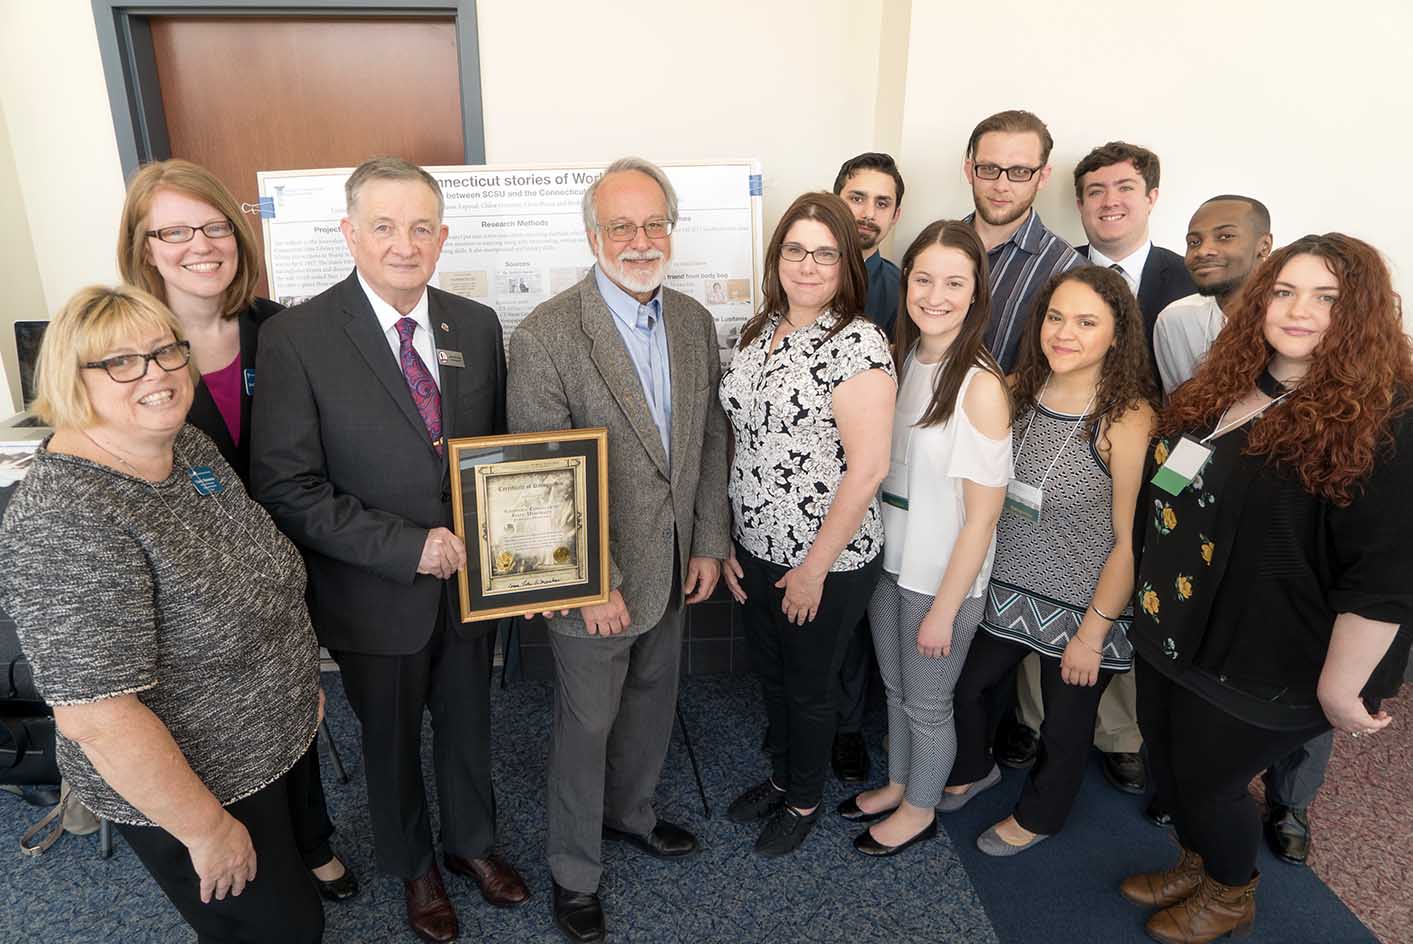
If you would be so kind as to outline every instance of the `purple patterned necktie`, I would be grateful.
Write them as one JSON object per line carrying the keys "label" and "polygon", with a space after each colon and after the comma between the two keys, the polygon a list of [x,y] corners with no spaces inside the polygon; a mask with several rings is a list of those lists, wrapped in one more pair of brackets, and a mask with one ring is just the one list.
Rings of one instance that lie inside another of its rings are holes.
{"label": "purple patterned necktie", "polygon": [[425,425],[439,457],[444,455],[444,445],[442,441],[441,407],[439,390],[428,369],[413,345],[413,337],[417,324],[412,318],[404,317],[395,324],[400,340],[400,364],[414,403]]}

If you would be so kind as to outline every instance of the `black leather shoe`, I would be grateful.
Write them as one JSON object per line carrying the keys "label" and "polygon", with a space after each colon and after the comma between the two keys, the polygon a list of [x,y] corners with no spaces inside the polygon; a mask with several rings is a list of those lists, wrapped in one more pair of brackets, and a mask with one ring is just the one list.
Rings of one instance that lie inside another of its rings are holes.
{"label": "black leather shoe", "polygon": [[868,780],[870,772],[870,763],[863,735],[858,732],[839,732],[834,739],[832,753],[832,767],[837,778],[844,784],[864,783]]}
{"label": "black leather shoe", "polygon": [[1017,722],[1004,731],[998,739],[994,758],[1000,765],[1014,769],[1022,769],[1031,767],[1035,763],[1039,742],[1037,733]]}
{"label": "black leather shoe", "polygon": [[750,788],[737,797],[728,807],[727,814],[730,819],[739,823],[746,823],[765,818],[777,811],[784,803],[786,791],[776,786],[771,779],[767,780]]}
{"label": "black leather shoe", "polygon": [[809,834],[818,818],[819,810],[818,806],[810,814],[803,814],[787,806],[783,806],[770,819],[758,837],[753,850],[763,857],[772,858],[785,855],[795,851]]}
{"label": "black leather shoe", "polygon": [[552,906],[555,925],[571,942],[588,942],[604,940],[605,935],[605,923],[599,896],[595,893],[584,893],[568,890],[553,881]]}
{"label": "black leather shoe", "polygon": [[835,811],[843,818],[852,822],[872,822],[890,814],[895,808],[886,809],[871,813],[861,810],[856,802],[861,794],[855,794],[839,804]]}
{"label": "black leather shoe", "polygon": [[1173,817],[1171,812],[1162,808],[1155,797],[1147,806],[1145,810],[1146,817],[1155,825],[1161,828],[1171,828],[1173,825]]}
{"label": "black leather shoe", "polygon": [[1104,752],[1103,757],[1103,768],[1105,777],[1112,786],[1121,791],[1135,795],[1142,794],[1146,788],[1146,775],[1142,757],[1139,753],[1116,752]]}
{"label": "black leather shoe", "polygon": [[359,891],[359,885],[356,877],[345,863],[345,870],[343,875],[335,879],[326,881],[315,876],[319,891],[323,898],[332,902],[341,902],[356,896]]}
{"label": "black leather shoe", "polygon": [[698,843],[694,835],[685,829],[663,820],[659,820],[650,832],[644,835],[632,834],[606,826],[602,827],[604,840],[627,842],[646,853],[658,858],[675,858],[685,856],[697,851]]}
{"label": "black leather shoe", "polygon": [[892,846],[885,845],[877,840],[869,830],[865,830],[854,839],[853,844],[856,850],[865,855],[876,857],[883,857],[895,855],[918,843],[935,838],[938,832],[935,818],[921,831],[898,845]]}
{"label": "black leather shoe", "polygon": [[1307,811],[1272,803],[1266,816],[1264,832],[1270,848],[1277,857],[1288,863],[1302,865],[1306,863],[1310,842],[1310,834]]}

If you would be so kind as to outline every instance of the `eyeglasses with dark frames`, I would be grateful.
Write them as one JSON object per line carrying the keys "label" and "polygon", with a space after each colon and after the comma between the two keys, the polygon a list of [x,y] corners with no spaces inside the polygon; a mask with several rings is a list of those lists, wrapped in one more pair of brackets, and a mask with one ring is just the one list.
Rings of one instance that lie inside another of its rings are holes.
{"label": "eyeglasses with dark frames", "polygon": [[985,180],[997,180],[1004,172],[1009,181],[1019,183],[1028,181],[1045,165],[1033,166],[1019,165],[1005,166],[989,163],[974,163],[972,169],[975,176]]}
{"label": "eyeglasses with dark frames", "polygon": [[648,220],[641,225],[626,221],[618,221],[606,224],[599,224],[598,228],[604,231],[611,241],[621,243],[628,242],[635,239],[639,230],[643,230],[649,239],[660,239],[669,236],[674,228],[676,222],[666,219]]}
{"label": "eyeglasses with dark frames", "polygon": [[794,243],[786,243],[781,246],[780,253],[781,258],[793,262],[802,262],[806,256],[810,256],[817,265],[829,267],[838,264],[843,254],[835,247],[819,247],[814,250],[807,250],[801,245]]}
{"label": "eyeglasses with dark frames", "polygon": [[149,362],[154,362],[164,371],[173,372],[186,366],[190,360],[190,342],[183,340],[166,344],[147,354],[123,354],[79,365],[85,369],[103,369],[112,380],[118,383],[130,383],[138,381],[146,375]]}
{"label": "eyeglasses with dark frames", "polygon": [[166,243],[185,243],[194,239],[195,233],[200,230],[209,240],[231,237],[235,232],[235,224],[225,219],[206,223],[202,226],[194,227],[186,225],[174,225],[144,232],[149,237],[154,237]]}

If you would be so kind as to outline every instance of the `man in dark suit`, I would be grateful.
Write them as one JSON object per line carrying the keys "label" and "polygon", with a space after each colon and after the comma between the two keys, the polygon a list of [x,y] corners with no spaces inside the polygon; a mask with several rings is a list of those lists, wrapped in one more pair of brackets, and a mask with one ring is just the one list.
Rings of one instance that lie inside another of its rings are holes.
{"label": "man in dark suit", "polygon": [[253,421],[252,492],[306,556],[310,610],[320,641],[339,663],[346,693],[361,725],[376,858],[381,869],[403,880],[410,925],[426,941],[452,941],[460,932],[436,864],[421,770],[420,736],[424,709],[431,711],[444,862],[451,871],[474,878],[491,904],[512,905],[529,898],[523,879],[495,853],[495,806],[489,767],[489,681],[494,640],[484,624],[460,624],[452,578],[467,560],[464,546],[453,532],[446,439],[496,433],[506,429],[502,330],[492,309],[427,286],[447,235],[440,186],[426,171],[398,158],[376,158],[358,167],[346,182],[347,216],[340,224],[357,269],[342,283],[269,321],[260,334],[261,374]]}

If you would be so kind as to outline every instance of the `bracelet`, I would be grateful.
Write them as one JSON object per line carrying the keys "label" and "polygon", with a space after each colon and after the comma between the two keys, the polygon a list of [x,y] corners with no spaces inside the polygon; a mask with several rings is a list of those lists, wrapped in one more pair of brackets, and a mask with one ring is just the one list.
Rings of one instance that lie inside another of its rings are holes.
{"label": "bracelet", "polygon": [[1091,603],[1089,608],[1102,618],[1112,623],[1117,621],[1117,617],[1107,615],[1095,605]]}

